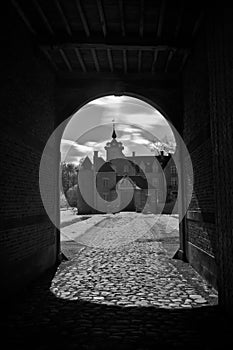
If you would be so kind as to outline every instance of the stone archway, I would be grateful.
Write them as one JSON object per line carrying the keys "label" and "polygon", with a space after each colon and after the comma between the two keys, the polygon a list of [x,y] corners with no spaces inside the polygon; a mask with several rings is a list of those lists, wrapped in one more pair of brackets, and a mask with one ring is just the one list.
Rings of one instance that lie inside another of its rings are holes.
{"label": "stone archway", "polygon": [[[69,112],[71,116],[70,119],[74,115],[74,111],[78,110],[87,103],[92,100],[94,100],[99,97],[105,96],[110,94],[103,93],[103,94],[94,95],[92,98],[83,98],[78,107],[77,106],[77,99],[72,98],[72,101],[67,102],[65,107],[64,105],[63,109],[63,113],[64,112],[68,113],[68,111],[72,111],[73,112]],[[116,91],[118,90],[116,89],[115,93],[118,97],[118,95],[123,95],[123,94],[127,96],[136,97],[144,101],[155,108],[162,112],[163,116],[166,116],[166,120],[167,119],[171,120],[171,118],[168,118],[166,114],[162,111],[162,108],[158,107],[156,103],[152,102],[149,98],[135,93],[123,93],[124,89]],[[185,246],[184,242],[185,240],[184,233],[182,227],[182,225],[180,225],[180,250],[179,256],[183,259],[185,254],[184,250]],[[66,125],[66,124],[64,121],[64,126],[63,131]],[[178,205],[180,206],[183,204],[181,203]],[[179,209],[182,210],[182,208]]]}

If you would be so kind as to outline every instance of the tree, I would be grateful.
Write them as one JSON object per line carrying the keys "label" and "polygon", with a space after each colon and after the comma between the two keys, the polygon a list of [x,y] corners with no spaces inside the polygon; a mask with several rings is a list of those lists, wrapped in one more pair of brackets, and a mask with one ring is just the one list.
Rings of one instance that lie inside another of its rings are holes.
{"label": "tree", "polygon": [[73,163],[62,162],[61,165],[61,170],[62,186],[62,190],[69,205],[73,207],[76,206],[77,202],[77,198],[78,180],[78,173],[82,163],[85,157],[81,158],[78,165],[77,165]]}
{"label": "tree", "polygon": [[63,191],[66,196],[68,189],[72,187],[78,183],[78,170],[77,166],[73,163],[69,163],[63,162],[61,164],[61,169],[62,185]]}

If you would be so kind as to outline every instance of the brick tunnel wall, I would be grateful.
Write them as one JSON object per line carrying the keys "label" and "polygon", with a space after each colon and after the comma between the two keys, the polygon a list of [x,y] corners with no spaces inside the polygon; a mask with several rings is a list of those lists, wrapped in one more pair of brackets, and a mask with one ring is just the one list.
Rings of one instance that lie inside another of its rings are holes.
{"label": "brick tunnel wall", "polygon": [[192,54],[186,66],[183,78],[184,104],[184,137],[192,159],[194,170],[194,190],[193,197],[186,216],[186,231],[188,259],[195,268],[211,283],[219,289],[219,302],[227,312],[233,313],[233,237],[232,233],[233,221],[232,211],[233,205],[233,199],[232,190],[233,186],[232,169],[233,164],[232,153],[232,119],[233,101],[232,97],[233,75],[233,50],[232,46],[233,38],[233,31],[231,15],[232,11],[224,7],[220,8],[213,7],[206,18],[204,25]]}
{"label": "brick tunnel wall", "polygon": [[211,12],[207,23],[208,45],[209,96],[212,146],[213,152],[215,183],[216,220],[217,234],[217,260],[219,268],[219,276],[218,280],[220,305],[224,307],[227,312],[233,315],[233,217],[232,213],[233,203],[233,154],[232,149],[233,131],[233,120],[232,116],[233,110],[233,100],[232,96],[233,86],[233,44],[232,8],[229,4]]}
{"label": "brick tunnel wall", "polygon": [[30,38],[17,18],[11,18],[14,28],[9,28],[9,34],[4,46],[4,53],[1,57],[1,87],[0,94],[1,126],[0,130],[1,136],[1,166],[2,174],[0,182],[1,190],[1,203],[0,210],[1,220],[0,235],[1,257],[1,275],[4,281],[2,292],[9,292],[12,285],[14,292],[23,286],[30,280],[55,263],[56,259],[56,232],[53,225],[47,216],[41,200],[39,188],[39,168],[41,156],[46,142],[54,128],[55,117],[54,98],[54,78],[42,60],[38,59],[38,54],[30,43]]}
{"label": "brick tunnel wall", "polygon": [[210,135],[209,89],[207,53],[205,36],[201,33],[191,56],[187,63],[183,77],[184,119],[184,139],[191,157],[194,171],[194,189],[191,202],[186,216],[187,254],[188,259],[193,266],[210,282],[215,286],[217,285],[217,273],[215,260],[216,250],[215,202],[213,175],[213,156]]}

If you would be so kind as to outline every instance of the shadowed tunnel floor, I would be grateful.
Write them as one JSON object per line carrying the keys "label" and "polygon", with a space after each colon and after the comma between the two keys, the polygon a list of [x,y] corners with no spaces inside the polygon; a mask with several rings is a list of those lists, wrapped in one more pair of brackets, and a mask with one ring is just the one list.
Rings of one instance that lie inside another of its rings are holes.
{"label": "shadowed tunnel floor", "polygon": [[[132,221],[132,217],[120,215],[100,222],[72,243],[72,257],[67,261],[63,261],[56,271],[50,272],[17,297],[17,302],[12,299],[2,303],[7,313],[1,317],[1,328],[6,348],[43,350],[48,349],[151,349],[191,349],[220,349],[233,348],[233,344],[230,323],[221,313],[217,303],[217,293],[207,285],[203,279],[186,263],[172,258],[172,250],[177,244],[177,234],[164,229],[161,219],[154,227],[148,226],[149,218]],[[125,229],[117,228],[119,223]],[[126,231],[127,222],[130,223]]]}
{"label": "shadowed tunnel floor", "polygon": [[18,349],[119,349],[147,349],[166,348],[170,349],[181,348],[212,349],[223,349],[232,348],[233,344],[231,330],[227,321],[220,312],[218,306],[205,306],[192,309],[165,309],[153,307],[134,307],[112,306],[82,301],[71,301],[55,297],[49,290],[53,274],[38,282],[22,296],[21,301],[16,305],[9,302],[7,316],[1,321],[2,338],[5,342],[5,349],[11,348]]}

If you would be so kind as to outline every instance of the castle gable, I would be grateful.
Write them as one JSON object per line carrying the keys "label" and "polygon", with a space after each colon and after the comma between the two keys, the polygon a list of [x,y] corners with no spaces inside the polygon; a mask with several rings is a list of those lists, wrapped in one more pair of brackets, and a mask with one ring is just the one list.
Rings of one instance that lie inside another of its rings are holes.
{"label": "castle gable", "polygon": [[87,155],[86,157],[82,163],[81,167],[82,168],[80,169],[91,170],[93,165],[91,161]]}

